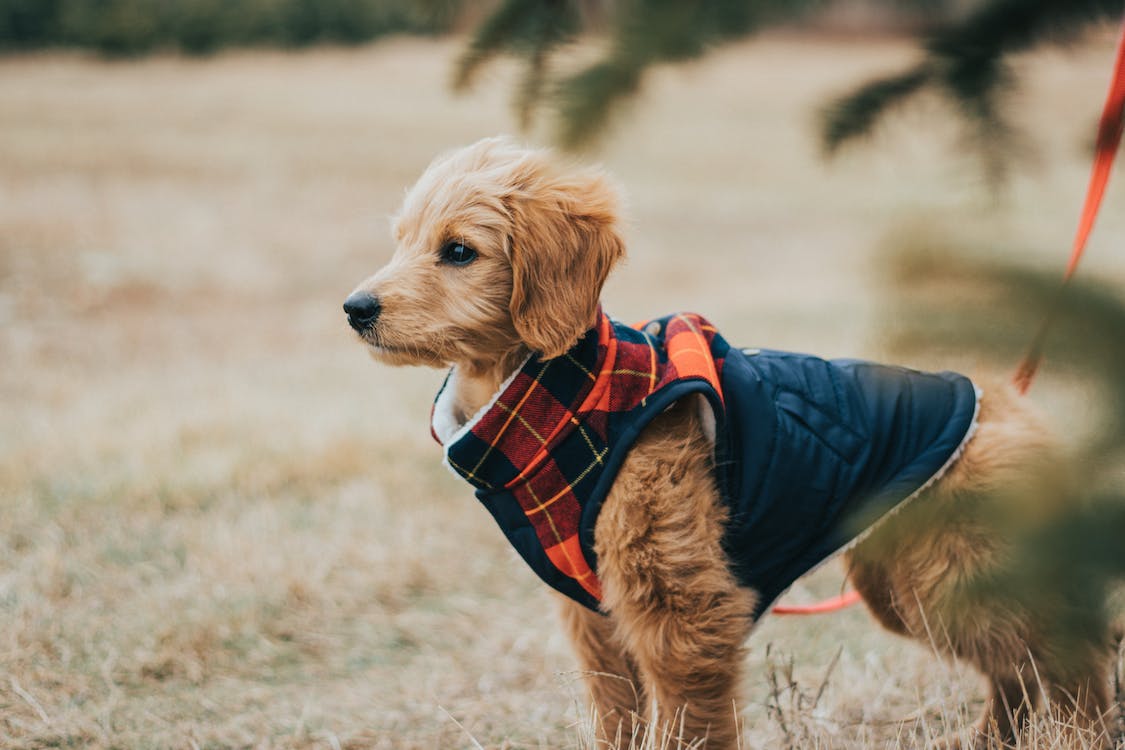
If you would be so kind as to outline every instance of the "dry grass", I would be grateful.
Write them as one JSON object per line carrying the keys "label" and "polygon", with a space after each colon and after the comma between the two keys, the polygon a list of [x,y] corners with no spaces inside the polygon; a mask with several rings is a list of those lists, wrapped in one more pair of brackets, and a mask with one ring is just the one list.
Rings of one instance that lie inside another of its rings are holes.
{"label": "dry grass", "polygon": [[[466,488],[442,471],[425,422],[441,373],[382,369],[369,362],[347,332],[338,304],[354,284],[390,252],[384,217],[435,151],[514,127],[506,112],[507,70],[469,99],[449,99],[445,92],[452,42],[393,41],[366,49],[108,64],[65,55],[0,61],[0,709],[0,746],[18,748],[592,747],[574,663],[554,620],[550,598],[505,546]],[[1030,252],[1032,262],[1061,264],[1085,179],[1083,144],[1103,90],[1110,49],[1102,40],[1079,52],[1035,57],[1022,103],[1042,155],[999,205],[984,193],[972,160],[949,148],[957,136],[924,107],[903,117],[877,148],[828,167],[817,162],[811,114],[827,94],[911,56],[906,44],[775,38],[723,52],[702,65],[659,74],[604,157],[632,199],[631,259],[606,290],[611,309],[627,319],[680,308],[704,311],[740,343],[879,357],[878,258],[885,237],[925,231],[994,242],[997,255]],[[913,747],[965,723],[981,700],[976,678],[878,630],[860,610],[826,618],[767,620],[754,636],[742,711],[747,747]],[[1087,272],[1124,279],[1122,185],[1115,184]],[[809,598],[837,587],[840,572],[830,567],[793,593]],[[1047,405],[1074,406],[1064,391],[1044,383]],[[1082,410],[1055,408],[1062,426],[1077,426]]]}

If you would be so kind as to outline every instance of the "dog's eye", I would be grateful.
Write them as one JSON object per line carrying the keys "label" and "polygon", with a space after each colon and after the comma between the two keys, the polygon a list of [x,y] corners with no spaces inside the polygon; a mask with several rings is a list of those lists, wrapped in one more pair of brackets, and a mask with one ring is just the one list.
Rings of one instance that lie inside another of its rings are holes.
{"label": "dog's eye", "polygon": [[472,262],[477,256],[476,251],[469,247],[459,242],[451,242],[444,247],[440,256],[444,262],[454,265],[466,265]]}

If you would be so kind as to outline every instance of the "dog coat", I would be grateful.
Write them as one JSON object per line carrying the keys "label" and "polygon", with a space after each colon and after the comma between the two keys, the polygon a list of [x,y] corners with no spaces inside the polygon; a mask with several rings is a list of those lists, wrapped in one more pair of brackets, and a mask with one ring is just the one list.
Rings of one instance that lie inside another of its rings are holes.
{"label": "dog coat", "polygon": [[715,416],[714,472],[718,490],[730,513],[723,543],[739,582],[759,592],[756,618],[799,577],[859,537],[877,521],[936,479],[955,459],[975,428],[978,392],[968,378],[951,372],[928,373],[856,360],[831,360],[780,351],[732,348],[707,320],[695,314],[675,314],[635,328],[616,322],[599,312],[599,322],[567,354],[551,359],[528,358],[479,412],[461,425],[453,414],[454,368],[439,391],[432,416],[432,435],[444,446],[445,464],[469,483],[519,554],[548,585],[595,610],[602,597],[593,542],[597,515],[625,457],[640,432],[653,418],[690,393],[704,396]]}

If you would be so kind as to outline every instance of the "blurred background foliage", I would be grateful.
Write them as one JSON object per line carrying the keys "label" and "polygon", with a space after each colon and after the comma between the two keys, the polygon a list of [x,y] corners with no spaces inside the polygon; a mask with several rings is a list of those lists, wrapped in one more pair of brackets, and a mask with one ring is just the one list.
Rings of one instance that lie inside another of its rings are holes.
{"label": "blurred background foliage", "polygon": [[25,50],[49,47],[74,47],[94,50],[110,56],[131,56],[162,50],[178,50],[191,54],[206,54],[222,48],[247,46],[298,47],[321,43],[357,44],[393,33],[435,34],[449,29],[462,3],[458,0],[231,0],[0,0],[0,50]]}
{"label": "blurred background foliage", "polygon": [[[504,53],[524,59],[525,76],[513,99],[522,121],[527,124],[538,106],[554,110],[557,141],[569,148],[587,147],[605,132],[620,104],[641,89],[645,72],[655,64],[697,58],[722,43],[740,39],[765,28],[778,25],[840,23],[841,13],[867,10],[867,26],[910,28],[919,36],[920,60],[909,68],[867,81],[823,107],[820,142],[827,156],[872,131],[882,114],[923,91],[931,91],[949,101],[966,127],[966,141],[981,154],[990,183],[1000,183],[1020,141],[1020,129],[1005,111],[1005,97],[1017,83],[1008,61],[1012,55],[1045,43],[1065,43],[1098,22],[1121,16],[1124,0],[870,0],[866,3],[831,0],[711,0],[687,3],[670,0],[624,0],[617,2],[550,0],[504,0],[479,26],[458,67],[456,85],[466,87],[486,61]],[[605,50],[587,66],[551,76],[552,53],[587,31],[601,36]]]}
{"label": "blurred background foliage", "polygon": [[[1015,542],[1009,563],[981,577],[965,593],[967,607],[972,599],[1038,603],[1044,621],[1037,623],[1069,655],[1081,655],[1088,648],[1113,640],[1119,649],[1125,634],[1125,455],[1125,319],[1125,299],[1118,288],[1103,281],[1078,279],[1061,286],[1058,272],[989,260],[994,248],[963,246],[932,233],[896,241],[886,287],[892,290],[891,342],[899,357],[938,352],[973,358],[994,370],[1008,369],[1025,354],[1032,335],[1051,310],[1043,354],[1048,367],[1096,407],[1095,422],[1085,434],[1060,436],[1066,449],[1066,465],[1042,467],[1053,480],[1010,496],[1005,487],[996,489],[990,505],[996,533]],[[1114,747],[1125,737],[1125,716],[1118,716]]]}
{"label": "blurred background foliage", "polygon": [[[950,112],[962,122],[966,143],[978,152],[990,183],[1000,185],[1024,141],[1017,118],[1008,113],[1005,100],[1018,82],[1009,63],[1011,56],[1040,44],[1068,42],[1098,23],[1121,15],[1125,0],[655,0],[491,0],[475,4],[460,0],[0,0],[0,52],[62,46],[89,49],[112,57],[170,50],[203,55],[225,47],[256,46],[298,47],[324,43],[359,44],[393,33],[434,34],[470,29],[470,39],[454,70],[454,88],[465,91],[489,62],[503,55],[521,60],[524,71],[512,97],[522,127],[530,128],[539,109],[551,112],[557,143],[572,149],[590,146],[606,133],[621,105],[642,88],[646,72],[654,65],[697,58],[720,45],[770,27],[802,25],[830,29],[894,29],[917,34],[920,54],[916,64],[857,84],[854,89],[823,105],[820,142],[826,156],[871,133],[883,114],[927,90],[950,102]],[[569,56],[565,64],[557,64],[560,51],[588,39],[598,51],[592,56]]]}

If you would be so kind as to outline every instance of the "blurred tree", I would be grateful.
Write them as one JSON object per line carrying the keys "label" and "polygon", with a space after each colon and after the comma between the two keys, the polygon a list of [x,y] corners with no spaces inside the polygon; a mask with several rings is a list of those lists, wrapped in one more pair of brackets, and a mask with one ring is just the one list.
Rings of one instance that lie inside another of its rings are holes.
{"label": "blurred tree", "polygon": [[[1060,291],[1058,274],[978,260],[987,257],[991,248],[963,247],[916,232],[901,240],[886,287],[893,289],[893,345],[902,357],[944,350],[959,356],[1010,363],[1023,354],[1031,331],[1041,323],[1044,311],[1061,301],[1046,346],[1046,364],[1066,377],[1096,407],[1099,421],[1084,439],[1071,434],[1066,441],[1074,466],[1051,468],[1060,475],[1073,475],[1064,504],[1048,494],[1056,489],[1045,485],[1038,492],[993,503],[1002,511],[995,516],[996,531],[1015,541],[1011,563],[976,582],[967,595],[1025,601],[1052,596],[1040,610],[1051,615],[1040,627],[1051,630],[1053,640],[1077,652],[1092,642],[1103,643],[1112,621],[1114,638],[1125,637],[1125,485],[1125,336],[1125,301],[1118,290],[1102,283],[1074,279]],[[1113,746],[1125,740],[1125,726],[1119,725]]]}
{"label": "blurred tree", "polygon": [[191,54],[206,54],[227,46],[302,46],[325,42],[350,44],[368,41],[390,33],[437,33],[451,28],[463,0],[0,0],[0,51],[65,46],[93,49],[110,56],[138,55],[161,49],[178,49]]}
{"label": "blurred tree", "polygon": [[[522,121],[528,123],[535,108],[548,103],[558,111],[558,142],[571,149],[588,145],[605,131],[617,105],[639,90],[645,72],[654,64],[698,57],[722,43],[739,39],[770,25],[811,19],[814,13],[855,4],[853,0],[700,0],[502,0],[477,29],[457,67],[455,86],[465,88],[484,63],[500,54],[516,55],[525,61],[525,74],[514,99]],[[1065,41],[1095,23],[1121,14],[1125,0],[870,0],[870,5],[886,10],[907,10],[922,21],[921,61],[909,69],[866,83],[825,107],[821,139],[827,155],[870,132],[883,113],[923,90],[933,90],[952,101],[985,157],[990,176],[1001,178],[1017,128],[1004,116],[1000,102],[1013,83],[1007,56],[1041,43]],[[577,72],[555,77],[549,75],[551,56],[563,44],[590,32],[605,33],[606,51],[599,59]]]}
{"label": "blurred tree", "polygon": [[7,0],[0,8],[0,45],[9,40],[21,40],[20,46],[33,47],[44,45],[57,37],[60,0]]}

